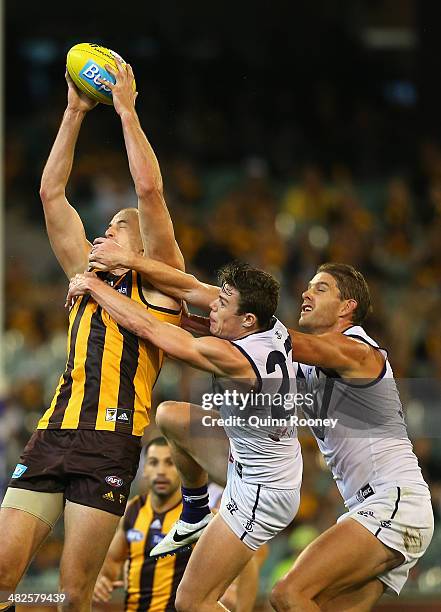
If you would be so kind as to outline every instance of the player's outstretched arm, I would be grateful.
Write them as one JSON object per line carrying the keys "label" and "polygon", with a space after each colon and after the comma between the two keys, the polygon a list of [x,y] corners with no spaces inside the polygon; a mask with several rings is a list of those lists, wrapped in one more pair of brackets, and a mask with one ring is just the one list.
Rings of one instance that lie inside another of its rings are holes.
{"label": "player's outstretched arm", "polygon": [[62,268],[69,278],[76,273],[86,270],[88,263],[88,256],[91,246],[87,240],[82,222],[77,212],[69,203],[66,197],[65,190],[72,168],[75,147],[82,122],[87,112],[97,104],[76,88],[67,72],[66,77],[68,85],[68,103],[57,135],[42,175],[40,192],[49,239],[53,250]]}
{"label": "player's outstretched arm", "polygon": [[128,557],[129,553],[129,549],[123,527],[123,518],[121,521],[111,543],[103,565],[98,576],[94,589],[93,598],[93,602],[107,602],[111,597],[114,588],[120,587],[124,587],[124,582],[120,580],[123,564]]}
{"label": "player's outstretched arm", "polygon": [[133,89],[134,75],[130,65],[123,65],[116,57],[117,71],[107,64],[106,68],[115,78],[116,84],[103,81],[112,91],[114,106],[121,120],[130,169],[138,199],[138,207],[140,215],[140,226],[146,255],[184,271],[184,261],[180,250],[175,239],[172,221],[164,199],[162,176],[157,158],[141,126],[135,107],[135,102],[137,94]]}
{"label": "player's outstretched arm", "polygon": [[188,332],[179,327],[161,321],[149,313],[142,305],[119,293],[99,279],[93,273],[77,274],[71,281],[67,298],[67,303],[77,296],[89,293],[96,302],[119,324],[138,336],[150,342],[172,357],[180,360],[194,367],[217,375],[232,376],[246,378],[255,378],[252,368],[247,360],[230,342],[214,337],[195,338]]}
{"label": "player's outstretched arm", "polygon": [[358,341],[339,332],[332,332],[315,335],[306,334],[289,329],[293,347],[293,359],[298,362],[313,365],[332,370],[343,376],[355,378],[377,378],[384,366],[384,358],[380,351],[363,342]]}
{"label": "player's outstretched arm", "polygon": [[94,243],[89,259],[90,264],[93,268],[109,270],[122,267],[135,270],[157,289],[163,293],[177,299],[181,299],[194,306],[208,310],[210,303],[218,297],[219,291],[218,287],[200,282],[197,278],[162,262],[135,254],[131,251],[125,249],[113,241],[105,238],[97,238]]}

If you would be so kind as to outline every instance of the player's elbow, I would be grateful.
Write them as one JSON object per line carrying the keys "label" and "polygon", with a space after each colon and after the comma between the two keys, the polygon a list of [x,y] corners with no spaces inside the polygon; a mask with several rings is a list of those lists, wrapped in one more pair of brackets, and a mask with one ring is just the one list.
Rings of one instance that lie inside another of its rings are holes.
{"label": "player's elbow", "polygon": [[163,189],[162,182],[151,180],[146,180],[137,180],[135,184],[135,188],[138,199],[147,203],[163,196]]}
{"label": "player's elbow", "polygon": [[55,182],[50,180],[42,180],[40,187],[39,194],[42,202],[45,207],[51,204],[51,203],[64,195],[65,191],[64,185]]}

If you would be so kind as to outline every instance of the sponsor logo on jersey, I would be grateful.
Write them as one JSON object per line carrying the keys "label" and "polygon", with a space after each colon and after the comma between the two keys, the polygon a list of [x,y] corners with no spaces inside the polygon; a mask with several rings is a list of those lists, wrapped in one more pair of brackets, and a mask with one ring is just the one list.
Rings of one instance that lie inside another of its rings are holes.
{"label": "sponsor logo on jersey", "polygon": [[380,526],[383,528],[391,528],[391,520],[384,520],[380,521]]}
{"label": "sponsor logo on jersey", "polygon": [[113,475],[110,475],[105,478],[106,483],[113,487],[121,487],[123,484],[123,479]]}
{"label": "sponsor logo on jersey", "polygon": [[102,495],[102,498],[108,501],[112,501],[113,502],[115,501],[114,496],[112,491],[110,491],[105,494]]}
{"label": "sponsor logo on jersey", "polygon": [[357,512],[359,515],[369,517],[375,517],[374,512],[370,510],[361,510]]}
{"label": "sponsor logo on jersey", "polygon": [[226,508],[230,513],[232,516],[234,512],[238,511],[238,506],[235,500],[234,499],[230,499],[228,503],[226,504]]}
{"label": "sponsor logo on jersey", "polygon": [[372,486],[369,483],[360,489],[356,495],[356,499],[361,503],[366,499],[371,496],[374,495],[375,492]]}
{"label": "sponsor logo on jersey", "polygon": [[117,410],[116,419],[117,422],[124,423],[128,425],[132,425],[132,413],[133,411],[129,409],[122,409],[118,408]]}
{"label": "sponsor logo on jersey", "polygon": [[279,340],[282,339],[282,335],[280,331],[278,330],[276,330],[275,335]]}
{"label": "sponsor logo on jersey", "polygon": [[252,519],[248,519],[244,525],[245,530],[249,532],[253,532],[253,529],[255,521]]}
{"label": "sponsor logo on jersey", "polygon": [[132,425],[133,411],[129,409],[115,408],[106,408],[106,412],[105,419],[106,422],[114,422],[123,423],[128,425]]}
{"label": "sponsor logo on jersey", "polygon": [[108,422],[115,422],[116,420],[117,409],[115,408],[107,408],[106,410],[105,421]]}
{"label": "sponsor logo on jersey", "polygon": [[18,463],[20,464],[17,464],[11,477],[11,478],[15,479],[21,477],[28,468],[29,467],[22,464]]}
{"label": "sponsor logo on jersey", "polygon": [[121,504],[125,502],[127,498],[126,497],[125,495],[121,494],[119,494],[119,503]]}
{"label": "sponsor logo on jersey", "polygon": [[144,538],[144,533],[137,529],[131,529],[126,532],[126,539],[130,542],[138,542],[143,540]]}

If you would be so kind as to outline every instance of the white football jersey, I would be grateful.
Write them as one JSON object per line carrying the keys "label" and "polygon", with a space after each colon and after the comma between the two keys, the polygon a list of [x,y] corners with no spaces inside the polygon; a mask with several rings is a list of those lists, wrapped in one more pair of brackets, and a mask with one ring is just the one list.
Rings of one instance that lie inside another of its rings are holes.
{"label": "white football jersey", "polygon": [[[257,379],[257,387],[255,381],[234,379],[215,378],[215,389],[225,394],[226,390],[236,391],[243,394],[233,407],[226,402],[220,407],[221,417],[227,421],[230,416],[230,424],[224,425],[226,433],[230,440],[230,450],[238,471],[244,482],[282,489],[291,489],[300,486],[303,466],[301,452],[296,430],[290,421],[290,417],[295,415],[295,405],[290,410],[290,400],[295,396],[296,390],[295,370],[293,365],[291,340],[287,328],[274,317],[270,329],[252,334],[231,342],[250,362]],[[247,393],[251,394],[246,401]]]}
{"label": "white football jersey", "polygon": [[353,326],[342,333],[359,341],[364,342],[380,350],[385,358],[384,369],[376,381],[344,380],[336,373],[314,366],[297,364],[297,383],[306,385],[307,391],[313,394],[314,402],[312,406],[302,406],[306,416],[321,419],[337,419],[336,426],[315,426],[311,428],[326,462],[330,469],[346,505],[351,506],[355,497],[359,501],[371,495],[372,491],[384,486],[393,486],[410,483],[427,487],[407,433],[400,397],[386,351],[367,335],[362,326]]}

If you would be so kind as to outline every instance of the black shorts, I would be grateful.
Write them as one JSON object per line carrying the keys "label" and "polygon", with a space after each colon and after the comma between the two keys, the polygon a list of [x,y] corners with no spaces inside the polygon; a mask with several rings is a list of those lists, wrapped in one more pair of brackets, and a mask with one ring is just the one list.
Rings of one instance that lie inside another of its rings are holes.
{"label": "black shorts", "polygon": [[63,493],[65,500],[106,511],[121,517],[124,513],[132,482],[137,472],[141,448],[141,438],[114,432],[81,429],[83,430],[38,430],[32,435],[23,452],[9,484],[12,487],[48,493]]}

